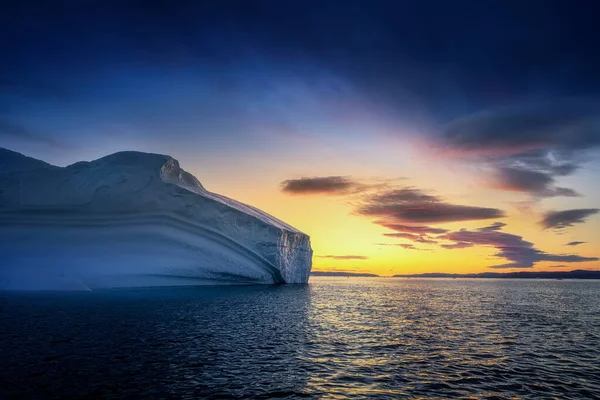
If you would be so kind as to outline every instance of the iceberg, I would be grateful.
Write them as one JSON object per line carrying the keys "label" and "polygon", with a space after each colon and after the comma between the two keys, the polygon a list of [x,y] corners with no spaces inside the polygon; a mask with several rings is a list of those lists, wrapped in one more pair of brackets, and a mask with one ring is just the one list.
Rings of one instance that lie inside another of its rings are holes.
{"label": "iceberg", "polygon": [[13,151],[0,148],[0,289],[55,289],[88,290],[99,288],[142,286],[219,284],[295,284],[308,282],[312,261],[312,252],[309,236],[263,211],[224,196],[207,191],[195,177],[181,168],[177,160],[170,156],[130,151],[117,153],[89,162],[80,162],[64,167],[58,167]]}

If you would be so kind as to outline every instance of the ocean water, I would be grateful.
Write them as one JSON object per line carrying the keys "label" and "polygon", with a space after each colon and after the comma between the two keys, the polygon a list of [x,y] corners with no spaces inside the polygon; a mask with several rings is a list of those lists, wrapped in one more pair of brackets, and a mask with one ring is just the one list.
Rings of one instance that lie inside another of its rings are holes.
{"label": "ocean water", "polygon": [[60,397],[149,398],[422,398],[600,398],[600,281],[502,280],[435,280],[320,277],[303,286],[194,287],[131,289],[65,293],[49,292],[0,293],[0,398],[56,398]]}

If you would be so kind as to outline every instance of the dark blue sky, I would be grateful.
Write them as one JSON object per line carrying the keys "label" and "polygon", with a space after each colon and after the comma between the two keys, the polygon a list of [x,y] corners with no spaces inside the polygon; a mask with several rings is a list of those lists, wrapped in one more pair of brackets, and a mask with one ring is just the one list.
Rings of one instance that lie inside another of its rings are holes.
{"label": "dark blue sky", "polygon": [[[170,134],[187,136],[191,126],[197,134],[208,135],[214,128],[233,138],[240,135],[237,122],[248,124],[248,118],[273,122],[272,102],[288,103],[294,115],[275,123],[288,123],[310,106],[302,102],[311,94],[334,102],[350,93],[382,114],[415,126],[443,124],[463,115],[495,107],[563,97],[583,97],[593,102],[600,88],[600,56],[597,50],[599,5],[593,1],[247,1],[67,1],[47,2],[25,1],[2,5],[0,16],[0,37],[3,57],[0,73],[0,136],[45,141],[50,145],[83,143],[77,136],[98,135],[93,127],[105,125],[107,119],[140,131],[134,135],[152,137],[169,129]],[[274,85],[302,85],[290,89],[293,98],[287,100],[265,94]]]}

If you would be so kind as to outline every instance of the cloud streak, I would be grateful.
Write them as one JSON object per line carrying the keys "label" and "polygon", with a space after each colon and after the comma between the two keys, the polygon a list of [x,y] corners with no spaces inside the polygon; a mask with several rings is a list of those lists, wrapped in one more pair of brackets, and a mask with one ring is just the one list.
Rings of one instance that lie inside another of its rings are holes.
{"label": "cloud streak", "polygon": [[533,243],[526,241],[520,236],[499,231],[498,226],[495,224],[490,227],[485,227],[472,231],[464,229],[438,236],[438,239],[443,239],[453,241],[453,244],[444,244],[440,246],[447,249],[457,249],[476,246],[485,246],[492,247],[496,249],[495,257],[503,258],[509,261],[508,263],[489,266],[489,268],[497,269],[518,268],[531,268],[538,262],[546,261],[570,263],[579,262],[598,261],[598,257],[584,257],[572,254],[552,254],[544,252],[534,247]]}
{"label": "cloud streak", "polygon": [[598,213],[600,209],[569,209],[571,210],[556,211],[552,211],[545,213],[541,222],[539,223],[546,229],[562,229],[573,226],[575,224],[584,223],[588,217]]}
{"label": "cloud streak", "polygon": [[442,138],[454,149],[466,152],[475,152],[494,156],[522,154],[528,151],[552,148],[557,149],[582,149],[600,146],[600,106],[586,102],[573,100],[556,101],[522,106],[515,106],[483,112],[458,119],[446,126]]}
{"label": "cloud streak", "polygon": [[367,197],[356,209],[356,213],[364,216],[377,217],[386,224],[395,224],[402,225],[427,223],[432,224],[463,221],[481,220],[504,217],[504,213],[501,209],[462,205],[444,202],[441,198],[425,193],[420,189],[412,187],[408,187],[375,194]]}
{"label": "cloud streak", "polygon": [[448,232],[447,229],[428,227],[430,226],[416,226],[397,224],[393,223],[389,223],[385,221],[375,221],[375,223],[395,231],[405,233],[409,233],[421,235],[434,234],[442,234]]}
{"label": "cloud streak", "polygon": [[398,232],[396,233],[385,233],[384,236],[388,237],[405,239],[420,243],[427,244],[435,244],[438,242],[437,241],[430,239],[428,236],[424,235],[419,235],[407,233]]}
{"label": "cloud streak", "polygon": [[290,179],[286,180],[281,183],[281,189],[284,193],[300,195],[312,195],[316,194],[335,195],[341,195],[363,190],[364,186],[348,177],[338,176],[328,176],[326,177],[304,177],[297,179]]}

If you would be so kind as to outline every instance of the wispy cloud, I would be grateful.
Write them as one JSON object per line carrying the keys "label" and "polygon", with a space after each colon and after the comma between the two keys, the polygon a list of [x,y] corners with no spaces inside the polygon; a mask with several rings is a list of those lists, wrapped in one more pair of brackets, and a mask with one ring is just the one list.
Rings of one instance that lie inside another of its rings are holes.
{"label": "wispy cloud", "polygon": [[564,244],[567,246],[577,246],[579,245],[587,243],[583,241],[571,241],[571,242]]}
{"label": "wispy cloud", "polygon": [[562,229],[573,226],[575,224],[584,223],[587,218],[598,213],[600,209],[568,209],[570,210],[556,211],[551,211],[544,214],[541,224],[545,229]]}
{"label": "wispy cloud", "polygon": [[449,244],[441,244],[440,247],[447,249],[459,249],[473,247],[475,244],[471,242],[455,242],[457,243]]}
{"label": "wispy cloud", "polygon": [[405,239],[420,243],[429,244],[435,244],[438,242],[434,240],[425,235],[412,234],[408,233],[397,232],[395,233],[384,233],[384,236],[388,237]]}
{"label": "wispy cloud", "polygon": [[393,223],[389,223],[383,220],[379,221],[375,221],[375,223],[385,227],[392,230],[399,232],[416,234],[420,235],[427,234],[442,234],[448,232],[447,229],[428,227],[430,226],[409,225],[405,225]]}
{"label": "wispy cloud", "polygon": [[456,249],[477,246],[485,246],[494,247],[497,251],[494,256],[508,260],[510,262],[503,264],[490,266],[489,268],[499,269],[512,268],[531,268],[537,263],[543,261],[565,262],[570,263],[576,262],[599,261],[598,257],[584,257],[572,254],[552,254],[544,252],[534,247],[533,243],[526,241],[520,236],[499,231],[499,225],[495,224],[494,225],[482,228],[472,231],[464,229],[438,236],[438,239],[443,239],[453,241],[453,244],[444,244],[440,246],[447,249]]}
{"label": "wispy cloud", "polygon": [[413,245],[414,244],[400,243],[376,243],[376,245],[381,246],[387,246],[400,247],[409,250],[427,251],[431,251],[431,249],[418,248]]}

